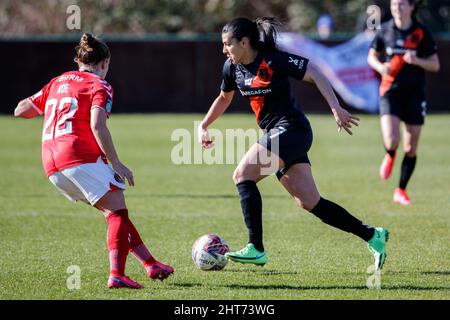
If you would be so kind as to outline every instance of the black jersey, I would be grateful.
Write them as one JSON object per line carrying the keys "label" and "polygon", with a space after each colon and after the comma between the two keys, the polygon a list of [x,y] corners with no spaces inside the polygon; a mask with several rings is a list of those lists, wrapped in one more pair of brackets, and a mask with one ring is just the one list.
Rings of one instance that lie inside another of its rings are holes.
{"label": "black jersey", "polygon": [[381,60],[390,63],[391,74],[383,75],[380,87],[380,95],[382,96],[392,88],[400,86],[406,86],[420,88],[425,88],[425,69],[414,65],[408,64],[403,60],[403,56],[407,50],[415,50],[418,57],[423,58],[429,57],[437,52],[437,47],[430,33],[426,27],[414,19],[410,28],[403,30],[396,27],[393,19],[382,24],[373,41],[371,47],[381,54]]}
{"label": "black jersey", "polygon": [[221,90],[227,92],[239,90],[244,97],[248,98],[251,106],[256,115],[257,122],[260,128],[269,130],[280,124],[296,124],[303,125],[309,122],[293,96],[290,88],[289,77],[300,80],[304,77],[309,59],[277,50],[270,51],[260,50],[254,61],[248,65],[238,64],[234,66],[229,59],[224,63],[223,72],[223,80],[221,86]]}

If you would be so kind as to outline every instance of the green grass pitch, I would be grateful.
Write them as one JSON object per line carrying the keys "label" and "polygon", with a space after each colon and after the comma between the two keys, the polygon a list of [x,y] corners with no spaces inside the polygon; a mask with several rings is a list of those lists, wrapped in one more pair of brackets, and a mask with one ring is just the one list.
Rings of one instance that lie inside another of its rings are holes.
{"label": "green grass pitch", "polygon": [[[268,177],[259,184],[263,199],[264,236],[270,262],[263,268],[230,262],[223,271],[205,272],[196,269],[191,260],[191,247],[196,238],[207,233],[218,233],[226,239],[232,249],[239,249],[247,242],[246,230],[240,210],[239,200],[231,178],[235,165],[173,165],[170,157],[172,148],[177,144],[169,138],[175,128],[186,128],[193,133],[193,121],[201,119],[202,115],[114,115],[108,123],[122,161],[134,171],[136,186],[125,191],[131,218],[155,257],[174,266],[177,272],[165,282],[147,281],[144,271],[132,255],[128,257],[127,274],[147,287],[143,290],[108,290],[106,286],[108,271],[106,243],[106,224],[100,213],[84,204],[73,204],[58,193],[45,177],[40,161],[40,142],[42,119],[24,120],[6,116],[0,117],[2,132],[0,139],[0,235],[0,299],[350,299],[450,299],[450,115],[430,115],[427,119],[419,147],[418,163],[408,189],[413,202],[412,207],[404,208],[392,203],[392,193],[398,182],[402,152],[397,160],[391,180],[383,183],[378,177],[378,169],[383,153],[378,116],[362,116],[360,126],[354,130],[353,136],[337,132],[332,115],[310,115],[314,133],[314,143],[310,153],[315,180],[322,195],[340,204],[368,224],[387,227],[391,233],[386,264],[381,276],[381,290],[368,289],[366,285],[372,258],[364,242],[356,237],[327,226],[310,214],[299,209],[274,177]],[[213,128],[255,128],[254,116],[248,115],[225,115],[214,124]],[[81,289],[69,290],[66,283],[68,277],[67,268],[73,265],[80,266]]]}

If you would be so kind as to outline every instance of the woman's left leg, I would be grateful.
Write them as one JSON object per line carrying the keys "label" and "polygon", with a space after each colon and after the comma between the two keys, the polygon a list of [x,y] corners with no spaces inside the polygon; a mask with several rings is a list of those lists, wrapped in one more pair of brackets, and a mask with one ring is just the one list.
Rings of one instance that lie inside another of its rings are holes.
{"label": "woman's left leg", "polygon": [[297,204],[302,208],[312,213],[319,218],[325,223],[339,229],[356,235],[365,241],[369,243],[369,248],[374,254],[377,269],[383,266],[386,255],[385,248],[385,244],[388,238],[388,230],[381,228],[375,228],[364,224],[342,207],[335,203],[321,197],[317,189],[312,175],[310,163],[298,163],[291,166],[280,179],[281,183],[285,188],[294,198]]}
{"label": "woman's left leg", "polygon": [[312,213],[326,223],[341,230],[355,234],[367,242],[374,236],[374,228],[364,224],[353,216],[346,210],[340,206],[332,202],[321,197],[316,187],[312,174],[310,165],[306,163],[299,163],[290,167],[285,174],[281,177],[280,181],[285,188],[294,198],[297,204],[302,208]]}
{"label": "woman's left leg", "polygon": [[405,154],[402,164],[400,181],[399,188],[406,189],[407,184],[414,170],[416,162],[418,144],[420,136],[422,125],[415,125],[405,124],[404,133],[403,137],[404,137],[403,145]]}
{"label": "woman's left leg", "polygon": [[404,132],[403,137],[403,146],[405,154],[402,162],[400,179],[398,188],[394,191],[394,201],[405,206],[409,205],[410,201],[409,197],[406,193],[406,187],[411,177],[416,165],[418,143],[419,141],[422,125],[405,124]]}

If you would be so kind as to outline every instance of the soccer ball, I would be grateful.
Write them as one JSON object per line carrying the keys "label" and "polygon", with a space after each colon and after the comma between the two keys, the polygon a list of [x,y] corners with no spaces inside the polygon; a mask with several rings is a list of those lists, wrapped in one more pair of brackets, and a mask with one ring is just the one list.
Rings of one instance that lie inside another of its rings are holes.
{"label": "soccer ball", "polygon": [[207,234],[197,239],[193,245],[192,250],[192,258],[195,265],[200,269],[205,271],[214,270],[216,271],[224,268],[228,262],[224,254],[230,251],[227,242],[221,237],[215,234]]}

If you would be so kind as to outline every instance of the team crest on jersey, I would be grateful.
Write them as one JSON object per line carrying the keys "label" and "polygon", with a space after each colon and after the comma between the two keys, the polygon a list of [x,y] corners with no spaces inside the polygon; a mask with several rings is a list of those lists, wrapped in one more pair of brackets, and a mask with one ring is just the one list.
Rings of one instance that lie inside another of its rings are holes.
{"label": "team crest on jersey", "polygon": [[420,38],[418,34],[416,33],[415,33],[411,35],[411,42],[414,44],[418,44],[420,40]]}
{"label": "team crest on jersey", "polygon": [[266,81],[270,80],[270,78],[268,70],[265,68],[263,68],[258,70],[258,75],[261,80]]}
{"label": "team crest on jersey", "polygon": [[248,78],[244,80],[244,84],[247,86],[251,86],[253,81],[253,78]]}
{"label": "team crest on jersey", "polygon": [[112,108],[112,101],[111,99],[107,99],[106,102],[106,110],[109,114],[111,112]]}

